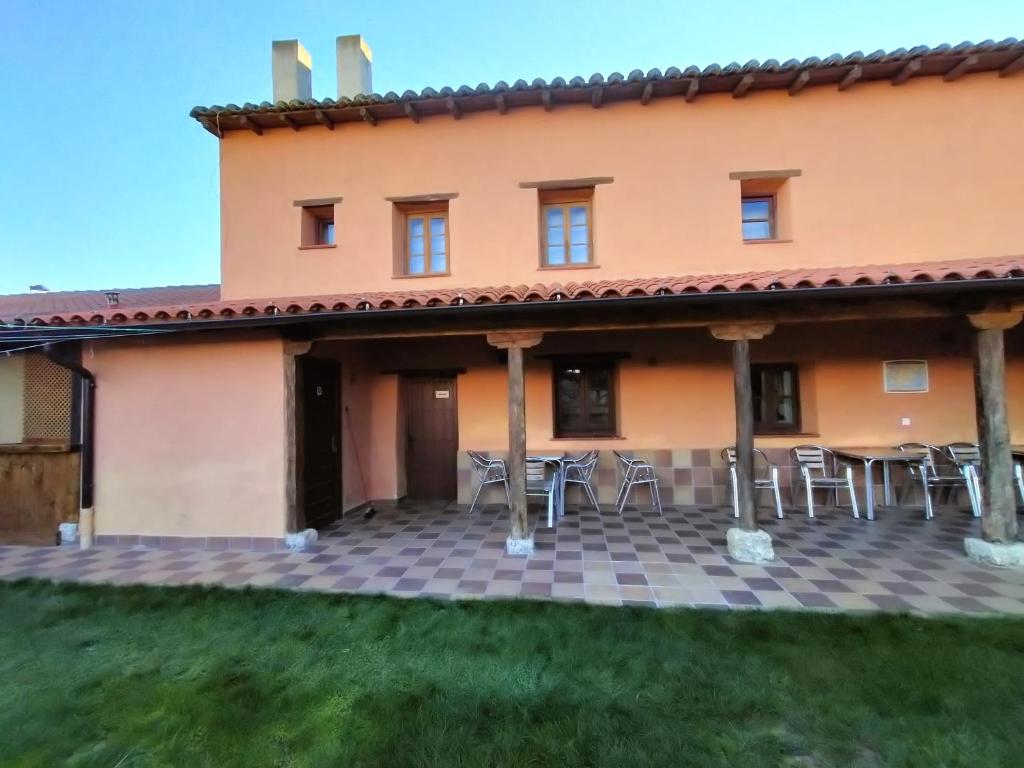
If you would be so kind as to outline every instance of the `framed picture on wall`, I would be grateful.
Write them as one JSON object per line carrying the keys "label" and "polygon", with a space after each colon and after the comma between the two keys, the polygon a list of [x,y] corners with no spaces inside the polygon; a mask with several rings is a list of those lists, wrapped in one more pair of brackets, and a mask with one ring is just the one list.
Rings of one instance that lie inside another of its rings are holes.
{"label": "framed picture on wall", "polygon": [[923,360],[895,360],[883,362],[884,389],[885,393],[920,393],[927,392],[929,387],[928,369],[927,362]]}

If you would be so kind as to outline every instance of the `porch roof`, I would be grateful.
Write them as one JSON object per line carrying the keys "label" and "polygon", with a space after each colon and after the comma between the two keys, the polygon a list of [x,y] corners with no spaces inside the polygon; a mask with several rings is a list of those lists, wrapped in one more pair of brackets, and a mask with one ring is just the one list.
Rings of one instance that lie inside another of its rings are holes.
{"label": "porch roof", "polygon": [[343,293],[297,297],[275,297],[247,300],[220,301],[216,285],[121,290],[116,305],[109,305],[105,291],[0,296],[0,322],[19,325],[48,326],[189,324],[201,321],[225,321],[332,313],[589,300],[611,300],[644,297],[719,294],[770,294],[777,296],[809,289],[853,289],[901,285],[950,284],[950,288],[987,285],[994,281],[1018,280],[1024,289],[1024,255],[995,258],[847,267],[829,267],[667,277],[620,279],[475,288],[424,288],[396,291]]}

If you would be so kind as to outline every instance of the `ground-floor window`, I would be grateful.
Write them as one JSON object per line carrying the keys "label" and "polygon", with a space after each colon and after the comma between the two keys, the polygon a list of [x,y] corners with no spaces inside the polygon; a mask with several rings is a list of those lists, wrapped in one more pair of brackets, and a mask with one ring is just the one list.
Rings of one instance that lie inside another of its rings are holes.
{"label": "ground-floor window", "polygon": [[757,364],[751,366],[751,377],[754,413],[754,428],[756,433],[763,434],[800,431],[800,417],[798,371],[796,364]]}
{"label": "ground-floor window", "polygon": [[616,432],[615,395],[615,370],[613,362],[562,359],[554,362],[554,431],[556,437],[577,437],[614,436]]}

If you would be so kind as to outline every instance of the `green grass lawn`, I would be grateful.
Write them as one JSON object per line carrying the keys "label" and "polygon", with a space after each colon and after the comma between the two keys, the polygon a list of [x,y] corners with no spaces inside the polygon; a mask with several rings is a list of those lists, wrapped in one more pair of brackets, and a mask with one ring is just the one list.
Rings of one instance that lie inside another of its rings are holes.
{"label": "green grass lawn", "polygon": [[446,766],[923,766],[1019,766],[1024,764],[1024,622],[1017,620],[927,620],[897,616],[842,616],[777,612],[659,611],[526,602],[441,603],[365,597],[192,588],[92,587],[22,582],[0,585],[0,765],[7,766]]}

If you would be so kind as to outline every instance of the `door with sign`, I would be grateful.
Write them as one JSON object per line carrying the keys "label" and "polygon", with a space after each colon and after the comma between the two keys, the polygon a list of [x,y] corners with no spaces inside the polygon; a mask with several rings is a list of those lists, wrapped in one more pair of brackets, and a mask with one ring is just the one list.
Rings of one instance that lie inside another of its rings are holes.
{"label": "door with sign", "polygon": [[402,382],[405,431],[405,456],[407,487],[407,496],[412,499],[431,499],[454,500],[457,495],[456,467],[458,444],[456,381],[455,377],[423,376],[404,376]]}

